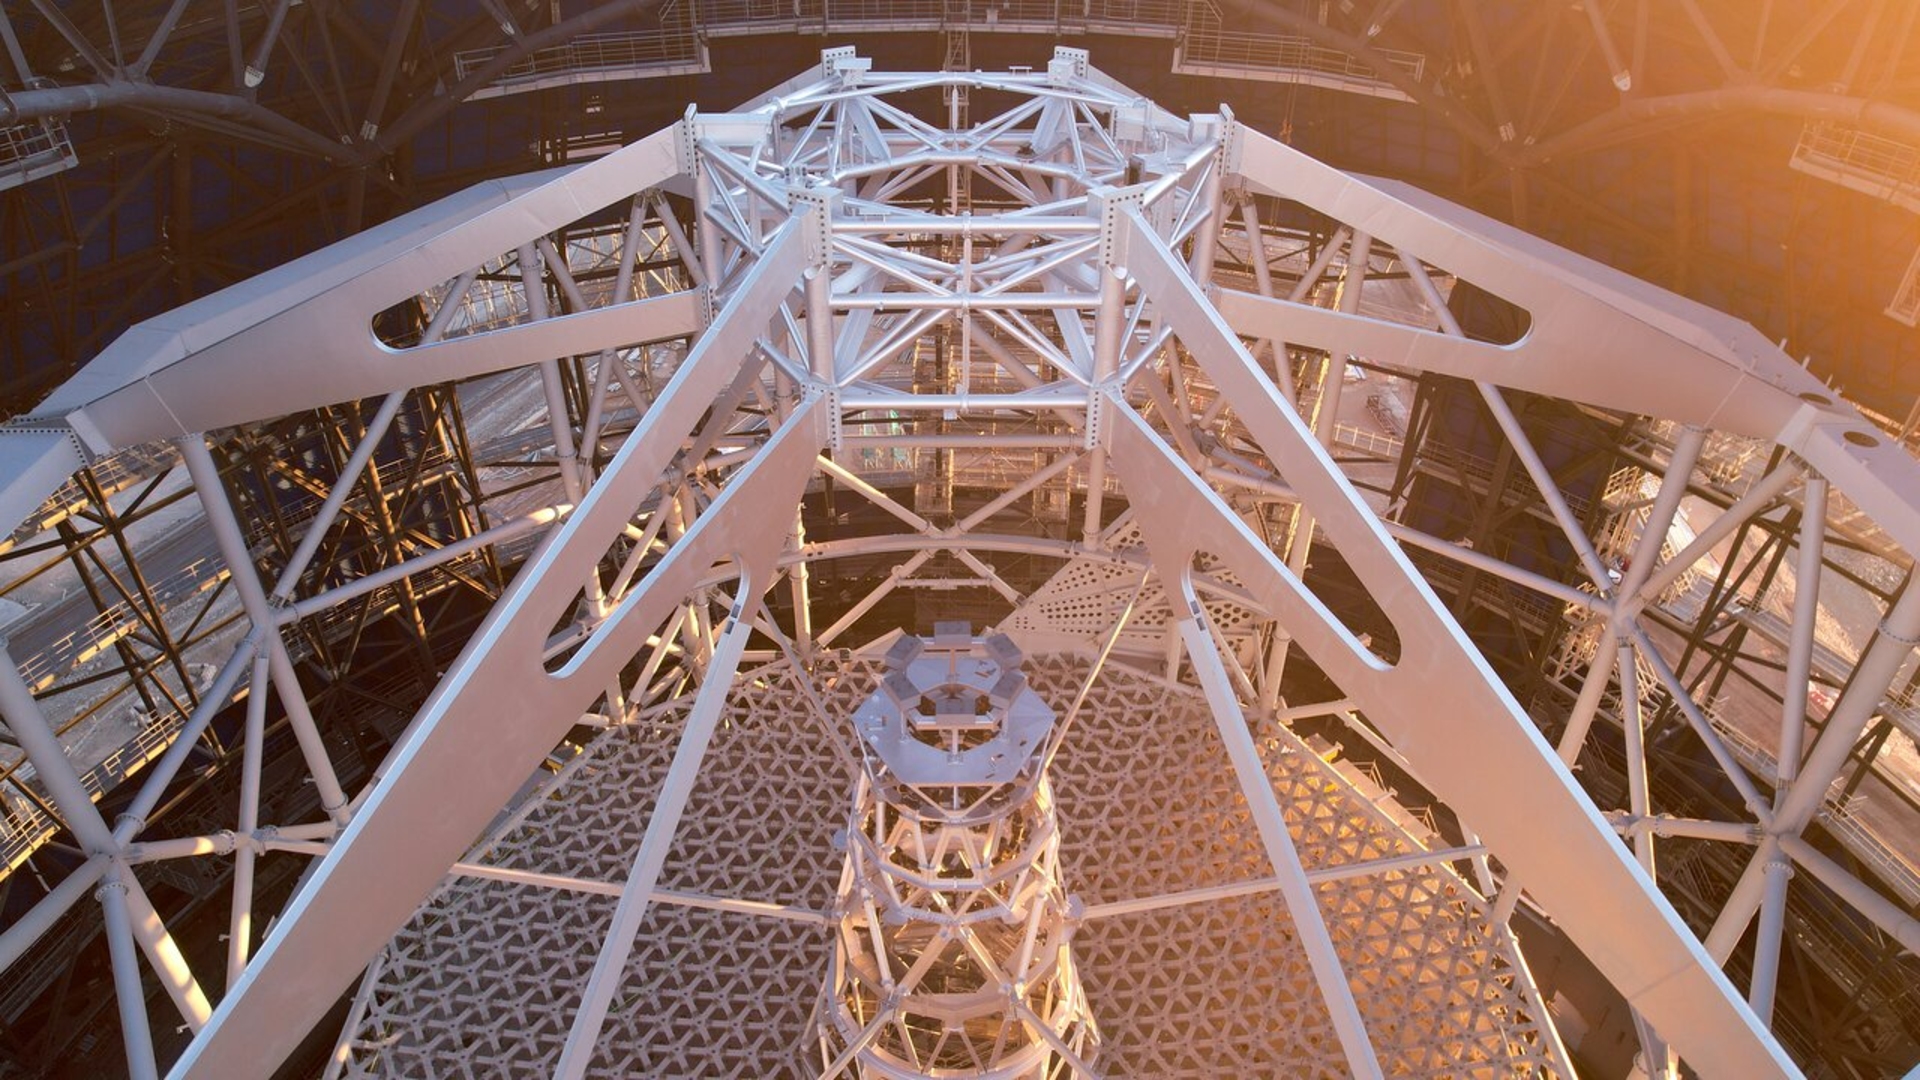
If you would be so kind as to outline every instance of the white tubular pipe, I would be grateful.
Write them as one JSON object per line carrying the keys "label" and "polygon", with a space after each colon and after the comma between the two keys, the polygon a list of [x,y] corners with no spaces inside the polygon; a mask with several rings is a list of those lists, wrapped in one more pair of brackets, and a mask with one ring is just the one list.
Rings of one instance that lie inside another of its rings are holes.
{"label": "white tubular pipe", "polygon": [[1788,886],[1793,873],[1792,863],[1784,852],[1778,852],[1765,863],[1763,887],[1748,1000],[1757,1017],[1771,1027],[1782,948]]}
{"label": "white tubular pipe", "polygon": [[130,1077],[134,1080],[158,1080],[158,1073],[145,1005],[139,965],[138,947],[135,942],[130,915],[125,901],[126,887],[119,876],[130,871],[118,867],[94,894],[102,907],[118,1008]]}
{"label": "white tubular pipe", "polygon": [[[1828,487],[1826,479],[1808,472],[1803,494],[1803,509],[1796,565],[1795,596],[1783,694],[1779,748],[1776,758],[1774,808],[1778,816],[1798,775],[1804,742],[1806,707],[1819,605]],[[1789,885],[1794,870],[1788,856],[1775,845],[1762,865],[1762,881],[1748,1003],[1761,1020],[1770,1024],[1776,997]]]}
{"label": "white tubular pipe", "polygon": [[1621,614],[1635,614],[1755,514],[1762,511],[1784,493],[1800,475],[1800,468],[1783,464],[1753,484],[1745,495],[1730,505],[1725,512],[1697,532],[1695,539],[1673,558],[1653,571],[1635,594],[1621,598]]}
{"label": "white tubular pipe", "polygon": [[1694,469],[1704,448],[1706,433],[1702,428],[1688,426],[1678,436],[1667,470],[1653,504],[1649,510],[1644,529],[1638,538],[1629,559],[1629,565],[1615,594],[1621,597],[1637,595],[1656,568],[1662,544],[1667,538]]}
{"label": "white tubular pipe", "polygon": [[[571,422],[557,359],[545,359],[537,365],[549,417],[549,430],[554,442],[556,458],[563,487],[569,502],[577,505],[583,496],[585,486],[581,477]],[[534,244],[523,244],[517,250],[516,256],[532,322],[545,321],[550,315],[539,256]]]}
{"label": "white tubular pipe", "polygon": [[340,471],[325,501],[315,514],[295,551],[278,576],[272,595],[274,604],[283,604],[291,597],[300,579],[363,472],[407,396],[409,391],[396,391],[385,398],[367,425],[365,433]]}
{"label": "white tubular pipe", "polygon": [[1733,843],[1755,844],[1761,839],[1760,828],[1753,823],[1681,818],[1664,815],[1639,816],[1618,811],[1604,815],[1618,834],[1629,835],[1646,832],[1659,837],[1683,837],[1714,840]]}
{"label": "white tubular pipe", "polygon": [[[1269,299],[1274,297],[1274,289],[1265,238],[1258,219],[1257,200],[1249,193],[1241,200],[1240,209],[1243,227],[1248,238],[1250,258],[1259,295]],[[1275,363],[1274,380],[1288,404],[1297,410],[1298,403],[1284,347],[1276,347],[1270,340],[1262,339],[1255,342],[1250,352],[1257,360],[1263,348],[1273,356]]]}
{"label": "white tubular pipe", "polygon": [[216,713],[227,704],[242,674],[247,671],[264,638],[266,628],[255,626],[237,645],[172,743],[156,764],[148,768],[140,789],[132,802],[115,822],[114,835],[117,842],[127,844],[144,825],[146,816],[157,804]]}
{"label": "white tubular pipe", "polygon": [[277,624],[287,625],[404,579],[429,568],[443,564],[476,550],[508,541],[557,521],[572,509],[570,505],[560,505],[541,509],[488,530],[442,546],[416,558],[373,572],[348,583],[275,609]]}
{"label": "white tubular pipe", "polygon": [[95,855],[67,875],[19,919],[0,933],[0,972],[6,971],[63,916],[98,884],[103,876],[114,864],[108,855]]}
{"label": "white tubular pipe", "polygon": [[176,440],[206,511],[205,516],[251,622],[264,631],[271,677],[316,786],[324,810],[337,820],[345,821],[347,803],[279,632],[274,614],[203,435],[187,435]]}
{"label": "white tubular pipe", "polygon": [[833,384],[837,377],[832,316],[831,293],[832,276],[825,265],[811,268],[805,272],[804,279],[807,345],[809,369],[815,378],[827,384]]}
{"label": "white tubular pipe", "polygon": [[[1626,775],[1630,811],[1636,818],[1644,818],[1651,812],[1648,762],[1646,758],[1644,720],[1641,706],[1638,672],[1633,645],[1619,645],[1618,660]],[[1636,857],[1650,878],[1657,879],[1653,834],[1637,833],[1631,838]]]}
{"label": "white tubular pipe", "polygon": [[131,870],[122,870],[121,884],[125,887],[124,900],[131,923],[132,932],[163,987],[178,1009],[190,1030],[197,1034],[211,1017],[211,1005],[193,975],[189,965]]}
{"label": "white tubular pipe", "polygon": [[[1125,325],[1126,271],[1118,267],[1101,267],[1100,272],[1100,306],[1096,315],[1094,333],[1093,377],[1096,384],[1103,388],[1117,377]],[[1095,432],[1090,430],[1086,433],[1092,443],[1085,480],[1084,512],[1082,526],[1082,541],[1090,547],[1097,542],[1101,529],[1107,466],[1106,447],[1094,439]]]}
{"label": "white tubular pipe", "polygon": [[1807,703],[1819,608],[1819,595],[1826,524],[1828,481],[1809,472],[1803,491],[1803,511],[1797,556],[1792,632],[1788,653],[1783,697],[1781,728],[1776,768],[1776,808],[1784,801],[1785,790],[1797,778],[1804,745]]}
{"label": "white tubular pipe", "polygon": [[906,412],[927,412],[1000,410],[1085,409],[1090,398],[1084,388],[1070,387],[1061,391],[1044,390],[995,394],[909,394],[861,390],[842,394],[842,410],[879,409]]}
{"label": "white tubular pipe", "polygon": [[226,985],[229,991],[236,985],[248,961],[251,950],[253,886],[257,847],[252,841],[257,828],[265,727],[265,696],[268,678],[268,664],[263,656],[256,659],[251,682],[245,722],[239,807],[237,829],[250,840],[236,849],[230,916]]}
{"label": "white tubular pipe", "polygon": [[1843,867],[1797,836],[1780,837],[1780,846],[1801,867],[1894,939],[1910,954],[1920,954],[1920,921],[1864,883]]}
{"label": "white tubular pipe", "polygon": [[1222,152],[1211,161],[1197,191],[1192,194],[1188,213],[1192,215],[1193,249],[1190,267],[1192,278],[1204,287],[1210,282],[1217,254],[1223,196],[1223,179],[1221,175],[1226,157]]}
{"label": "white tubular pipe", "polygon": [[4,640],[0,638],[0,714],[4,714],[9,727],[81,847],[90,855],[115,853],[119,846],[98,810],[13,659]]}
{"label": "white tubular pipe", "polygon": [[1570,712],[1556,751],[1563,763],[1571,767],[1576,763],[1607,687],[1611,680],[1617,656],[1617,634],[1610,622],[1602,628],[1585,680]]}
{"label": "white tubular pipe", "polygon": [[1293,304],[1302,302],[1323,277],[1332,260],[1351,238],[1349,227],[1343,225],[1338,227],[1309,266],[1307,270],[1290,291],[1286,299]]}
{"label": "white tubular pipe", "polygon": [[141,865],[170,859],[232,854],[245,845],[234,832],[224,831],[206,835],[136,843],[125,847],[123,858],[129,865]]}
{"label": "white tubular pipe", "polygon": [[1572,511],[1557,483],[1499,389],[1491,383],[1481,382],[1475,384],[1490,411],[1569,542],[1573,546],[1590,578],[1598,587],[1611,596],[1611,581],[1605,565],[1577,517]]}
{"label": "white tubular pipe", "polygon": [[1830,714],[1821,735],[1781,807],[1775,827],[1782,835],[1799,834],[1824,801],[1827,789],[1840,772],[1894,679],[1920,639],[1920,581],[1909,580],[1860,660],[1848,684]]}

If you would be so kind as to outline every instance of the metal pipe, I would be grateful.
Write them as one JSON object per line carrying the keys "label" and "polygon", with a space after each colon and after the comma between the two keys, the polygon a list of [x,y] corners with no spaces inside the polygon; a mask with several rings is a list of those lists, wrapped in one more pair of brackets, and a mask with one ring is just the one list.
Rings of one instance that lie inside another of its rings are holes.
{"label": "metal pipe", "polygon": [[1885,897],[1799,836],[1782,836],[1779,841],[1782,849],[1802,868],[1890,936],[1909,954],[1920,954],[1920,920]]}
{"label": "metal pipe", "polygon": [[837,379],[832,314],[832,278],[826,265],[809,268],[804,275],[809,369],[815,378],[830,385]]}
{"label": "metal pipe", "polygon": [[158,1080],[158,1072],[144,1001],[137,947],[135,943],[130,915],[125,902],[126,887],[120,876],[131,871],[116,866],[112,874],[93,894],[101,904],[129,1074],[133,1080]]}
{"label": "metal pipe", "polygon": [[[1112,386],[1117,377],[1125,328],[1126,273],[1123,267],[1102,267],[1100,271],[1100,300],[1095,319],[1093,367],[1094,393],[1106,393],[1116,388]],[[1091,448],[1086,475],[1082,539],[1087,546],[1094,546],[1101,532],[1107,464],[1107,450],[1099,432],[1093,428],[1094,416],[1090,416],[1085,436]],[[1117,399],[1111,405],[1122,407]]]}
{"label": "metal pipe", "polygon": [[437,548],[426,554],[363,576],[348,583],[278,608],[274,612],[277,625],[288,625],[436,566],[449,562],[473,551],[506,542],[528,533],[550,525],[570,512],[573,507],[561,505],[541,509],[481,532]]}
{"label": "metal pipe", "polygon": [[242,748],[242,763],[237,830],[250,841],[236,849],[230,914],[226,985],[229,991],[235,987],[247,963],[251,949],[253,885],[257,846],[251,841],[257,828],[265,727],[265,704],[269,673],[267,659],[260,655],[254,663],[245,720]]}
{"label": "metal pipe", "polygon": [[237,645],[159,761],[148,768],[139,792],[116,820],[113,831],[116,842],[125,845],[144,827],[146,817],[158,803],[216,713],[227,703],[242,674],[247,671],[266,632],[266,627],[255,626]]}
{"label": "metal pipe", "polygon": [[48,932],[73,906],[88,894],[115,863],[112,857],[102,854],[92,857],[69,873],[23,915],[0,933],[0,972],[6,971]]}
{"label": "metal pipe", "polygon": [[[584,494],[585,486],[580,475],[569,409],[560,375],[558,359],[548,358],[537,365],[548,414],[548,426],[553,439],[562,484],[570,502],[577,505]],[[544,321],[551,316],[535,244],[519,245],[516,256],[529,311],[529,319],[534,322]]]}
{"label": "metal pipe", "polygon": [[986,293],[954,293],[946,295],[917,293],[869,293],[836,296],[832,301],[834,309],[884,311],[907,310],[936,310],[944,313],[995,310],[1024,310],[1091,309],[1097,307],[1099,299],[1080,293]]}
{"label": "metal pipe", "polygon": [[1757,930],[1748,999],[1755,1014],[1764,1023],[1771,1026],[1782,949],[1788,886],[1793,873],[1793,866],[1786,852],[1778,852],[1764,864],[1764,883]]}
{"label": "metal pipe", "polygon": [[212,1008],[179,947],[174,941],[131,868],[122,871],[120,882],[125,889],[123,898],[130,918],[132,932],[162,986],[178,1008],[188,1028],[197,1034],[211,1018]]}
{"label": "metal pipe", "polygon": [[864,390],[843,392],[841,400],[843,410],[870,409],[922,412],[1013,410],[1057,409],[1062,408],[1085,409],[1090,396],[1084,388],[1064,386],[1059,390],[1045,390],[1028,392],[969,394],[914,394]]}
{"label": "metal pipe", "polygon": [[1798,835],[1824,801],[1827,789],[1846,764],[1860,736],[1920,638],[1920,583],[1910,580],[1884,620],[1827,719],[1822,732],[1783,803],[1776,821],[1776,832]]}
{"label": "metal pipe", "polygon": [[1612,680],[1617,653],[1618,635],[1613,625],[1609,623],[1602,627],[1588,671],[1555,750],[1563,763],[1572,767],[1577,761],[1607,688]]}
{"label": "metal pipe", "polygon": [[[1082,438],[1074,434],[993,434],[981,435],[957,433],[944,435],[842,435],[842,447],[856,449],[869,446],[884,448],[936,448],[958,450],[1025,449],[1078,450],[1083,444]],[[859,424],[857,420],[847,422],[850,426]]]}
{"label": "metal pipe", "polygon": [[284,604],[291,596],[300,578],[353,489],[410,391],[396,391],[385,398],[366,427],[365,433],[336,478],[328,496],[314,516],[295,551],[278,576],[272,595],[273,604]]}
{"label": "metal pipe", "polygon": [[1808,694],[1811,689],[1811,668],[1816,636],[1826,528],[1828,481],[1809,471],[1804,488],[1792,618],[1792,635],[1787,656],[1779,746],[1776,761],[1776,809],[1784,802],[1784,793],[1797,777],[1804,745]]}
{"label": "metal pipe", "polygon": [[280,33],[286,14],[293,0],[277,0],[269,16],[268,23],[244,72],[243,79],[244,85],[250,89],[260,86],[265,78],[267,63],[272,49]]}
{"label": "metal pipe", "polygon": [[1097,234],[1101,229],[1099,223],[1083,217],[1042,217],[1010,218],[1003,216],[924,216],[902,215],[895,218],[851,217],[834,221],[835,235],[878,235],[917,234],[967,236],[1003,236],[1040,234],[1081,235]]}
{"label": "metal pipe", "polygon": [[1720,515],[1697,532],[1694,540],[1667,562],[1652,570],[1635,594],[1622,596],[1617,604],[1619,614],[1625,616],[1636,614],[1741,525],[1778,499],[1802,473],[1798,466],[1783,464],[1755,482],[1744,495],[1733,503]]}
{"label": "metal pipe", "polygon": [[[1621,687],[1621,717],[1624,740],[1625,771],[1630,813],[1642,819],[1650,813],[1649,775],[1645,744],[1645,729],[1640,697],[1638,670],[1633,644],[1623,642],[1618,648],[1617,662]],[[1653,836],[1643,832],[1632,835],[1631,845],[1641,865],[1650,878],[1657,878]]]}
{"label": "metal pipe", "polygon": [[4,639],[0,639],[0,713],[4,715],[15,740],[24,752],[75,838],[89,855],[114,854],[121,847],[110,831],[13,659]]}
{"label": "metal pipe", "polygon": [[176,441],[206,511],[205,518],[220,550],[250,621],[265,632],[262,642],[268,652],[271,678],[316,786],[324,811],[339,822],[346,818],[347,799],[340,786],[279,631],[272,610],[203,434],[181,436]]}
{"label": "metal pipe", "polygon": [[[1253,880],[1187,890],[1153,896],[1088,905],[1082,917],[1089,920],[1137,914],[1171,907],[1216,901],[1277,891],[1283,886],[1279,877],[1267,877]],[[1304,871],[1308,884],[1317,885],[1361,877],[1440,865],[1482,856],[1489,853],[1483,844],[1470,844],[1435,850],[1420,850],[1398,855],[1363,860]]]}

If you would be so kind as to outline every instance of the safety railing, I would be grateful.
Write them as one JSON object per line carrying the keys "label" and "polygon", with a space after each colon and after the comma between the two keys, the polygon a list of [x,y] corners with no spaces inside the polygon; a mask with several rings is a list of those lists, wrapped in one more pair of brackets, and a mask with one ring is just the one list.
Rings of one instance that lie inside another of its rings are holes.
{"label": "safety railing", "polygon": [[1333,440],[1336,447],[1344,447],[1387,461],[1397,460],[1404,446],[1404,440],[1393,436],[1370,431],[1348,423],[1336,423]]}
{"label": "safety railing", "polygon": [[707,36],[729,36],[783,32],[828,32],[859,29],[970,30],[1093,32],[1174,38],[1190,17],[1191,0],[703,0],[697,5],[698,27]]}
{"label": "safety railing", "polygon": [[[1173,69],[1176,73],[1219,76],[1307,85],[1398,100],[1411,99],[1379,72],[1344,51],[1321,46],[1302,36],[1248,32],[1207,25],[1204,19],[1197,25],[1189,26],[1175,54]],[[1390,65],[1413,81],[1423,78],[1426,59],[1422,54],[1400,50],[1376,49]]]}
{"label": "safety railing", "polygon": [[20,186],[39,178],[74,167],[78,163],[64,123],[48,118],[0,128],[0,190]]}
{"label": "safety railing", "polygon": [[[559,45],[536,50],[506,68],[485,86],[470,95],[474,100],[580,83],[655,76],[703,73],[709,70],[706,48],[695,27],[689,5],[674,3],[661,11],[662,22],[658,29],[582,34]],[[510,46],[504,45],[462,51],[455,54],[455,75],[463,80],[491,63]]]}
{"label": "safety railing", "polygon": [[1920,212],[1920,145],[1904,142],[1833,121],[1809,121],[1804,127],[1789,162],[1792,168]]}
{"label": "safety railing", "polygon": [[[37,691],[49,685],[60,675],[94,658],[125,637],[143,627],[142,614],[131,604],[124,601],[114,604],[21,662],[19,666],[23,678]],[[220,584],[227,576],[225,565],[204,558],[193,561],[151,587],[157,607],[163,611],[183,598],[203,592]]]}

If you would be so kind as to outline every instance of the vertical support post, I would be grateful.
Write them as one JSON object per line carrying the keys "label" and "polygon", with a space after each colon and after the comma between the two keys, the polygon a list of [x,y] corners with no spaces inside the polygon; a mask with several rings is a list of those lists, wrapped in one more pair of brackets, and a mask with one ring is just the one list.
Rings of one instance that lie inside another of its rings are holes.
{"label": "vertical support post", "polygon": [[[569,410],[560,376],[558,359],[546,359],[538,365],[543,392],[549,415],[549,426],[553,439],[561,480],[569,502],[578,505],[586,490],[580,474]],[[551,312],[546,293],[541,258],[534,244],[522,244],[517,250],[517,260],[531,320],[536,322],[548,320]]]}
{"label": "vertical support post", "polygon": [[[1618,647],[1618,663],[1621,688],[1621,715],[1625,752],[1625,767],[1630,811],[1636,822],[1646,820],[1651,813],[1648,767],[1645,744],[1645,729],[1635,651],[1633,644],[1623,642]],[[1632,835],[1631,844],[1641,865],[1651,878],[1655,876],[1654,837],[1649,829],[1635,829]]]}
{"label": "vertical support post", "polygon": [[94,894],[102,908],[129,1075],[134,1080],[158,1080],[158,1071],[144,1001],[137,948],[125,899],[127,891],[122,876],[132,871],[116,861],[114,868]]}
{"label": "vertical support post", "polygon": [[253,885],[255,864],[258,856],[254,833],[257,828],[269,668],[264,652],[255,657],[250,685],[242,747],[242,767],[236,829],[235,859],[230,916],[226,985],[229,991],[236,985],[247,963],[251,950]]}
{"label": "vertical support post", "polygon": [[1776,767],[1776,809],[1781,808],[1786,790],[1798,778],[1804,746],[1807,702],[1819,606],[1819,593],[1826,528],[1828,481],[1809,471],[1803,488],[1802,515],[1796,564],[1795,590],[1779,745]]}
{"label": "vertical support post", "polygon": [[1794,872],[1790,859],[1776,843],[1771,845],[1763,867],[1764,878],[1748,1003],[1762,1022],[1771,1025],[1778,984],[1779,963],[1781,958],[1788,886]]}
{"label": "vertical support post", "polygon": [[809,268],[804,274],[807,329],[807,348],[810,370],[814,377],[830,387],[836,381],[834,338],[831,311],[831,275],[825,265]]}
{"label": "vertical support post", "polygon": [[1768,833],[1721,912],[1705,941],[1708,952],[1721,963],[1730,955],[1764,899],[1766,861],[1781,838],[1797,837],[1825,801],[1827,790],[1851,757],[1853,748],[1920,637],[1920,585],[1910,578],[1869,644],[1798,776],[1779,803]]}
{"label": "vertical support post", "polygon": [[1087,438],[1089,445],[1082,541],[1089,548],[1097,543],[1101,534],[1107,462],[1107,451],[1100,434],[1098,412],[1110,405],[1102,397],[1105,387],[1117,377],[1125,330],[1125,303],[1127,271],[1122,267],[1101,265],[1100,270],[1100,303],[1095,315],[1093,390],[1090,396]]}
{"label": "vertical support post", "polygon": [[[1775,809],[1778,816],[1798,776],[1803,749],[1811,665],[1819,605],[1819,591],[1826,526],[1828,482],[1810,471],[1805,482],[1796,568],[1794,605],[1782,703],[1781,729],[1775,771]],[[1757,1016],[1769,1025],[1776,996],[1789,884],[1794,872],[1790,858],[1771,837],[1755,860],[1761,867],[1762,881],[1749,1001]]]}
{"label": "vertical support post", "polygon": [[[794,643],[803,656],[810,656],[814,648],[810,603],[810,574],[807,562],[799,558],[791,567],[788,574],[794,613]],[[790,548],[796,553],[805,548],[804,506],[796,508]]]}
{"label": "vertical support post", "polygon": [[[1263,297],[1272,298],[1274,293],[1271,269],[1263,231],[1258,216],[1257,201],[1251,193],[1243,193],[1239,207],[1244,229],[1248,238],[1250,257],[1253,267],[1257,292]],[[1251,353],[1258,360],[1263,349],[1274,358],[1274,380],[1290,407],[1298,408],[1297,391],[1293,384],[1284,346],[1275,346],[1271,340],[1263,339],[1254,343]]]}

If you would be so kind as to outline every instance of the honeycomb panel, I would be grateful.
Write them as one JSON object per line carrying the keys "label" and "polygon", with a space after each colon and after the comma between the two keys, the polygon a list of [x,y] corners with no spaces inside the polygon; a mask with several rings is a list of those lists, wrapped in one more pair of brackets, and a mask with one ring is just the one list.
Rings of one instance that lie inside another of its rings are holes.
{"label": "honeycomb panel", "polygon": [[[1106,1045],[1098,1066],[1107,1077],[1340,1076],[1346,1072],[1338,1043],[1284,902],[1271,892],[1086,920],[1074,946]],[[613,897],[490,880],[452,879],[387,949],[364,1017],[352,1028],[352,1075],[406,1077],[549,1076],[614,903]],[[1198,691],[1112,664],[1091,691],[1054,767],[1066,886],[1089,906],[1265,878],[1270,872],[1211,718]],[[830,839],[844,825],[853,775],[845,732],[835,723],[876,685],[874,663],[829,657],[813,672],[821,716],[792,668],[781,662],[741,675],[661,879],[661,889],[826,911],[832,903],[842,862]],[[1317,892],[1370,1033],[1391,1076],[1556,1076],[1537,1000],[1505,934],[1489,926],[1482,901],[1448,868],[1419,868],[1321,883]],[[593,1076],[777,1077],[814,1075],[807,1032],[832,944],[825,926],[807,922],[654,904],[601,1037]],[[616,884],[623,881],[679,733],[678,710],[604,736],[497,830],[475,858],[499,866]],[[1268,722],[1258,730],[1264,759],[1306,867],[1318,869],[1419,850],[1415,840],[1289,731]],[[1086,659],[1055,654],[1029,660],[1032,686],[1063,715],[1089,669]]]}

